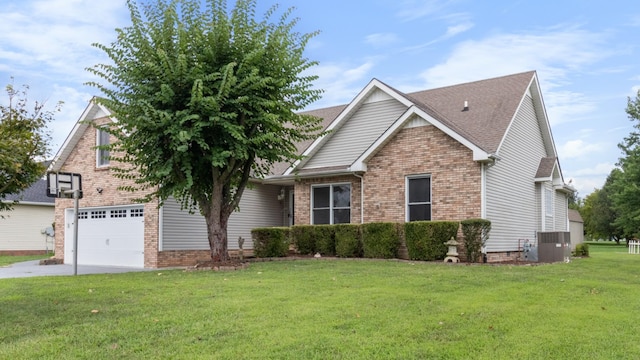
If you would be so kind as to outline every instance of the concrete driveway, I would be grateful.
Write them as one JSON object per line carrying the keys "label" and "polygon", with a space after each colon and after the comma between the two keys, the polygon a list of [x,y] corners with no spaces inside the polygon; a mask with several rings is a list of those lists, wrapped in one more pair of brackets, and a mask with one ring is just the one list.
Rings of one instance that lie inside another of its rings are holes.
{"label": "concrete driveway", "polygon": [[[56,265],[39,265],[39,260],[25,262],[15,263],[4,267],[0,267],[0,279],[7,278],[16,278],[42,276],[73,276],[73,265],[62,264]],[[145,271],[152,271],[158,269],[148,269],[121,267],[101,266],[77,265],[77,275],[96,274],[119,273]]]}

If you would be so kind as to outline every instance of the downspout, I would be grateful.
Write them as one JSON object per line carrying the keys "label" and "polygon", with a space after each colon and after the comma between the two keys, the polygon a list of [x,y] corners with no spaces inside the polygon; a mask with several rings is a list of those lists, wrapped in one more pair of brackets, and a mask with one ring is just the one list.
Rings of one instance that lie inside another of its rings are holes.
{"label": "downspout", "polygon": [[486,219],[487,214],[486,213],[486,174],[487,168],[484,162],[482,162],[481,165],[481,214],[480,218]]}
{"label": "downspout", "polygon": [[365,223],[364,222],[364,187],[363,176],[360,175],[356,173],[352,174],[360,179],[361,192],[360,197],[361,203],[360,201],[361,224]]}

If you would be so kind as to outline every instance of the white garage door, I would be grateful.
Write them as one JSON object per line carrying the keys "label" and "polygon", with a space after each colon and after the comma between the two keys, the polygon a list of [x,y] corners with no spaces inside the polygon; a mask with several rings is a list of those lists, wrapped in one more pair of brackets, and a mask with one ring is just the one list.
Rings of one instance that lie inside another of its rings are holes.
{"label": "white garage door", "polygon": [[[144,211],[142,206],[126,206],[122,207],[112,207],[79,209],[78,234],[78,265],[107,265],[111,266],[144,267]],[[65,245],[64,256],[66,264],[73,264],[74,220],[74,209],[67,209],[65,223]]]}

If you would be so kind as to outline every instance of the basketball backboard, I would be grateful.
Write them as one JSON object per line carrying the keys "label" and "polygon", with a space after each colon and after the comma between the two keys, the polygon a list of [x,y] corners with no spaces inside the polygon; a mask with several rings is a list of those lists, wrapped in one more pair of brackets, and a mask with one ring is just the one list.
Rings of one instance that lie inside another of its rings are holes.
{"label": "basketball backboard", "polygon": [[47,197],[66,198],[73,198],[73,194],[75,190],[79,190],[79,198],[82,198],[82,194],[81,175],[76,173],[55,172],[47,173]]}

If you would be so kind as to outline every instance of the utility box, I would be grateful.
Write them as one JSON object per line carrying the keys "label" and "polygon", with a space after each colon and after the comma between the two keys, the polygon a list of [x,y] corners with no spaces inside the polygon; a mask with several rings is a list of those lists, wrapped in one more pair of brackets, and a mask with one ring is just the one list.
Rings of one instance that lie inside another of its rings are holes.
{"label": "utility box", "polygon": [[538,262],[560,262],[570,258],[571,252],[570,232],[538,232]]}

